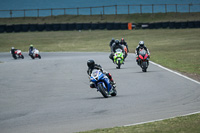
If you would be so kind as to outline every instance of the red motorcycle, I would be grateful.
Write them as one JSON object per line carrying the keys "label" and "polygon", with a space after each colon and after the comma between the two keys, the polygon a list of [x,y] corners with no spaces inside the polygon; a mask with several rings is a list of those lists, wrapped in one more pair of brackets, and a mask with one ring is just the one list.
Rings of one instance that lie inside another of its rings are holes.
{"label": "red motorcycle", "polygon": [[146,72],[149,64],[149,55],[148,55],[146,50],[144,49],[140,49],[139,52],[139,56],[137,57],[138,63],[139,66],[140,64],[140,68],[141,66],[143,72]]}
{"label": "red motorcycle", "polygon": [[15,59],[20,58],[24,59],[24,55],[23,57],[21,50],[18,50],[14,51],[14,53],[10,52],[11,53],[13,58]]}

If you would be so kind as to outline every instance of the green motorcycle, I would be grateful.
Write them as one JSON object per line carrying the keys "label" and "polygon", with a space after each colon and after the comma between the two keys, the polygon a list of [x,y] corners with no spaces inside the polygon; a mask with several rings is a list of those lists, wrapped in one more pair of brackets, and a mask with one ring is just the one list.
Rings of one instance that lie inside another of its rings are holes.
{"label": "green motorcycle", "polygon": [[124,55],[121,49],[116,49],[116,52],[114,54],[114,63],[117,64],[117,67],[115,68],[120,69],[121,65],[124,64]]}

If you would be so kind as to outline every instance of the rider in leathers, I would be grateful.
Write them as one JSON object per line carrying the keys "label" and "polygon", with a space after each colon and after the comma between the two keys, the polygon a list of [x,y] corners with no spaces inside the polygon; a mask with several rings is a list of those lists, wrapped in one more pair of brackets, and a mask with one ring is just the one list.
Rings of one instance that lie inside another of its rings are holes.
{"label": "rider in leathers", "polygon": [[16,49],[13,47],[12,47],[10,52],[13,56],[15,53],[15,51],[19,50],[17,49]]}
{"label": "rider in leathers", "polygon": [[109,57],[114,63],[114,54],[116,51],[116,49],[120,48],[124,54],[125,52],[122,45],[119,44],[119,40],[116,40],[111,49],[111,53]]}
{"label": "rider in leathers", "polygon": [[138,46],[137,47],[135,51],[136,57],[136,61],[139,66],[138,58],[139,60],[138,55],[139,57],[139,50],[141,49],[145,49],[146,50],[149,57],[147,58],[150,58],[150,53],[148,49],[144,44],[144,41],[140,41]]}
{"label": "rider in leathers", "polygon": [[[87,63],[88,68],[87,73],[90,77],[93,69],[98,69],[99,70],[107,76],[110,80],[111,85],[115,88],[116,87],[115,83],[116,84],[112,78],[112,75],[109,73],[103,70],[103,69],[100,65],[96,64],[95,64],[94,60],[88,60]],[[95,86],[93,82],[90,82],[90,86],[91,88],[95,88]]]}

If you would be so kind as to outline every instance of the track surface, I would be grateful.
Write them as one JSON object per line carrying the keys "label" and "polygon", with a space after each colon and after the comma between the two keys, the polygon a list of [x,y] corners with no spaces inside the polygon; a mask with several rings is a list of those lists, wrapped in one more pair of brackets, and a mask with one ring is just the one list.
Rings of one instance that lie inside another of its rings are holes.
{"label": "track surface", "polygon": [[[33,60],[24,52],[25,59],[14,60],[9,53],[0,53],[0,67],[0,132],[3,133],[63,133],[68,133],[89,130],[99,128],[105,128],[130,124],[182,115],[194,112],[200,111],[200,85],[175,74],[167,71],[155,65],[150,64],[147,73],[143,73],[140,67],[136,65],[134,54],[129,54],[125,63],[120,70],[115,68],[115,66],[108,57],[109,53],[73,53],[41,53],[42,59],[37,59]],[[94,89],[89,88],[89,80],[86,72],[87,68],[86,63],[88,59],[94,59],[96,63],[101,64],[104,69],[112,74],[117,84],[118,96],[104,99],[101,94]]]}

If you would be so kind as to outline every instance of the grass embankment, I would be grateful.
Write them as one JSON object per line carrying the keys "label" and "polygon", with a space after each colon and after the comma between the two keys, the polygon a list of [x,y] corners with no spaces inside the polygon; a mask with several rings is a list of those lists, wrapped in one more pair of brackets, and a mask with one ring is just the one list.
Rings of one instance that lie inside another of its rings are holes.
{"label": "grass embankment", "polygon": [[92,23],[101,22],[126,22],[139,23],[152,22],[175,21],[175,22],[180,21],[193,21],[200,20],[200,13],[159,13],[153,14],[149,13],[145,13],[143,14],[134,14],[126,15],[128,14],[110,15],[78,15],[80,16],[74,15],[63,15],[57,16],[39,17],[13,18],[0,18],[0,24],[8,24],[6,25],[13,24],[31,24],[56,23],[87,23],[94,22]]}
{"label": "grass embankment", "polygon": [[185,73],[192,74],[192,78],[199,78],[200,72],[200,41],[199,37],[200,33],[200,29],[160,29],[156,30],[133,30],[129,31],[127,30],[109,31],[105,30],[85,31],[73,31],[43,32],[39,32],[17,33],[8,33],[0,34],[0,52],[8,52],[13,45],[23,51],[28,51],[29,45],[31,43],[41,51],[46,51],[44,52],[53,51],[86,51],[109,52],[110,50],[108,44],[112,37],[119,39],[124,37],[127,42],[129,46],[130,52],[134,52],[137,45],[140,40],[144,40],[146,45],[149,49],[151,53],[151,60],[164,66],[177,71]]}
{"label": "grass embankment", "polygon": [[200,114],[196,114],[194,115],[193,115],[168,119],[161,121],[153,122],[140,125],[131,126],[127,127],[119,127],[103,129],[99,129],[83,132],[80,133],[199,133],[200,131],[200,125],[199,127],[200,121]]}

